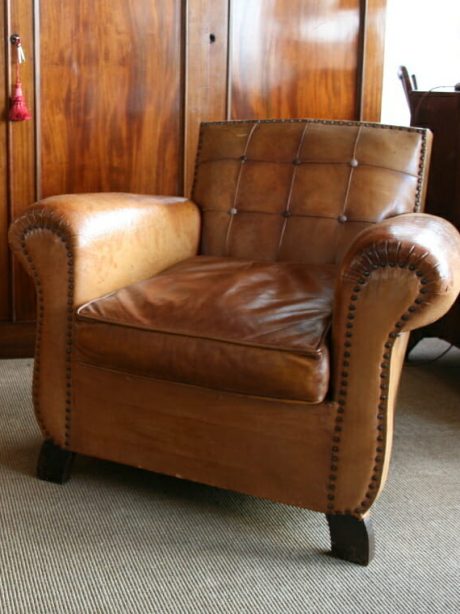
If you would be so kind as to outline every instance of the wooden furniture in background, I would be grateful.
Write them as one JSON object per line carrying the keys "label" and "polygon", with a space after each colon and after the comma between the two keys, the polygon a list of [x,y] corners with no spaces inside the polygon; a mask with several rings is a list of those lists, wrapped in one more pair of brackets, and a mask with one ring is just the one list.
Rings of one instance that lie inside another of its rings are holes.
{"label": "wooden furniture in background", "polygon": [[6,42],[13,32],[21,34],[28,62],[22,68],[22,81],[33,121],[12,124],[5,120],[14,67],[11,47],[5,42],[0,52],[0,100],[3,109],[0,131],[0,297],[0,356],[32,354],[35,306],[32,285],[7,248],[6,233],[8,225],[38,199],[61,192],[117,191],[174,194],[190,192],[200,121],[288,117],[379,120],[385,13],[385,0],[309,0],[155,0],[80,0],[76,3],[53,0],[4,0],[0,18],[0,29]]}
{"label": "wooden furniture in background", "polygon": [[[425,212],[442,217],[450,221],[460,230],[460,92],[452,91],[422,91],[414,88],[414,83],[409,77],[406,67],[401,67],[400,76],[409,106],[411,115],[411,125],[428,128],[433,132],[434,137]],[[458,300],[449,312],[437,322],[417,332],[420,339],[424,337],[439,337],[460,347],[460,304]]]}

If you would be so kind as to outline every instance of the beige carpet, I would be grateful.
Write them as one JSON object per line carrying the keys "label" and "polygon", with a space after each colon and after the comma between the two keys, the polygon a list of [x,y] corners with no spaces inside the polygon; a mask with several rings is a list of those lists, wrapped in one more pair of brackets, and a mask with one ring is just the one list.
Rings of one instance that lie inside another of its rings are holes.
{"label": "beige carpet", "polygon": [[[377,556],[369,568],[353,566],[323,554],[329,546],[325,519],[319,514],[86,458],[77,459],[72,479],[65,487],[44,483],[34,477],[35,462],[41,439],[31,413],[30,388],[31,360],[0,361],[0,403],[2,420],[0,430],[0,613],[6,613],[281,613],[447,613],[460,611],[460,401],[460,352],[456,349],[434,365],[406,366],[400,398],[394,456],[388,486],[374,509],[377,540]],[[416,350],[417,359],[427,359],[445,346],[425,340]]]}

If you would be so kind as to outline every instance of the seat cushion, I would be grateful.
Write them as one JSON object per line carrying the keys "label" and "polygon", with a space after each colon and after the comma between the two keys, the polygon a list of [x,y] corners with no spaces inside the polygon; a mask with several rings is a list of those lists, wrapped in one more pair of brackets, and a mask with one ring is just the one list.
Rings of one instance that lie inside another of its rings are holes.
{"label": "seat cushion", "polygon": [[197,256],[186,260],[151,278],[134,284],[84,305],[78,309],[75,336],[77,360],[99,366],[167,380],[245,394],[318,403],[325,398],[329,381],[329,359],[326,339],[330,323],[336,268],[330,265],[311,265],[283,262],[258,262],[215,257]]}

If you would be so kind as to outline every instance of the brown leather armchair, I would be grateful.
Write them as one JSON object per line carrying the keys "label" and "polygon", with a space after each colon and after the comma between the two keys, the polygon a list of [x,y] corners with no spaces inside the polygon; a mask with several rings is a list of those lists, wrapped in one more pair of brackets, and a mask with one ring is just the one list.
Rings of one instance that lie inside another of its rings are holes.
{"label": "brown leather armchair", "polygon": [[367,565],[372,549],[368,512],[384,486],[390,458],[395,398],[409,331],[441,317],[456,298],[460,285],[460,240],[457,231],[446,221],[422,213],[431,136],[425,130],[352,122],[314,120],[213,122],[202,126],[192,199],[118,194],[83,194],[51,197],[34,206],[11,227],[11,245],[35,281],[38,300],[37,346],[33,390],[35,411],[45,439],[39,459],[38,477],[59,483],[68,478],[73,453],[94,456],[327,513],[334,555]]}

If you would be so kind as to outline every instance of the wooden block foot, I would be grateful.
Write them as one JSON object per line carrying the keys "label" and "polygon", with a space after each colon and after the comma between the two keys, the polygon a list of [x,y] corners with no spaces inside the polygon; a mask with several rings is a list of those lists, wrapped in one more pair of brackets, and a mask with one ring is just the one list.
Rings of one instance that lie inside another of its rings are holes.
{"label": "wooden block foot", "polygon": [[67,450],[61,448],[55,444],[50,440],[45,440],[42,445],[38,459],[37,472],[37,476],[39,479],[59,484],[62,484],[69,480],[72,466],[75,454]]}
{"label": "wooden block foot", "polygon": [[369,516],[361,520],[349,515],[327,515],[331,539],[331,554],[336,557],[342,559],[365,566],[369,564],[374,555],[374,534],[372,524]]}

